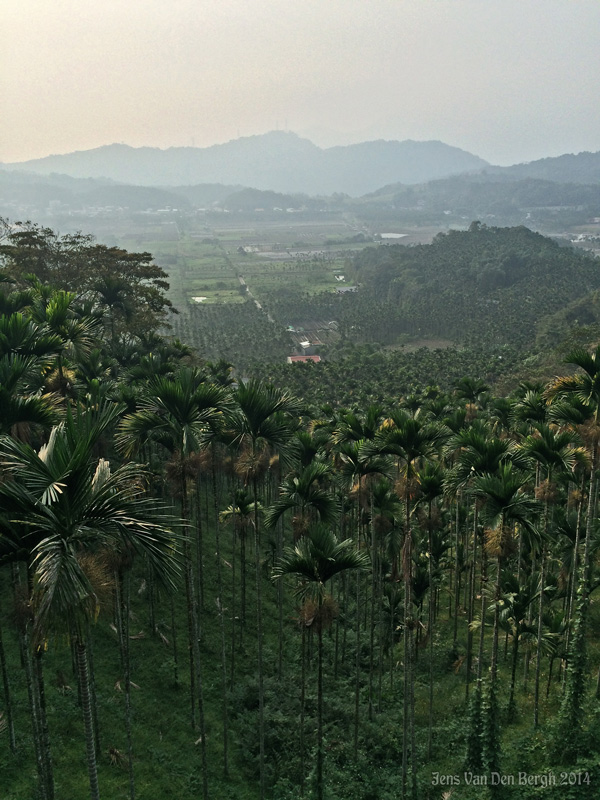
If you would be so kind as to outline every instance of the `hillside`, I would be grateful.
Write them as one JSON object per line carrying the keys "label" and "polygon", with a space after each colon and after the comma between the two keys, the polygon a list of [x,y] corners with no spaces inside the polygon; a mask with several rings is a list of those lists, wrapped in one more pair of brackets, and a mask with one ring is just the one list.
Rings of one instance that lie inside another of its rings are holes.
{"label": "hillside", "polygon": [[[535,341],[538,323],[544,316],[555,313],[577,299],[600,288],[600,264],[592,257],[560,246],[555,242],[524,227],[500,228],[473,223],[467,231],[454,231],[436,236],[432,244],[407,247],[400,245],[367,249],[355,257],[353,268],[355,277],[362,285],[363,291],[357,295],[354,312],[355,323],[377,339],[372,323],[381,329],[387,343],[400,333],[441,336],[464,343],[475,337],[478,343],[532,345]],[[385,327],[365,314],[368,303],[379,303],[386,311]]]}
{"label": "hillside", "polygon": [[505,173],[493,173],[487,170],[476,174],[455,176],[414,186],[395,184],[386,186],[354,202],[358,213],[372,216],[396,214],[401,219],[435,218],[442,224],[455,223],[465,219],[480,219],[502,225],[516,225],[524,223],[529,227],[583,224],[600,215],[600,185],[592,182],[576,183],[574,174],[572,182],[561,182],[530,177],[518,178]]}
{"label": "hillside", "polygon": [[436,236],[431,245],[383,245],[365,248],[346,262],[345,275],[359,287],[357,292],[340,295],[325,293],[311,297],[295,295],[287,288],[274,291],[267,304],[271,314],[282,326],[310,319],[336,320],[340,340],[321,351],[326,361],[299,370],[272,363],[255,368],[255,373],[301,394],[306,393],[325,403],[381,402],[385,397],[408,395],[429,382],[447,391],[462,373],[476,374],[492,386],[513,387],[521,380],[549,378],[562,370],[561,360],[565,351],[555,352],[565,341],[574,345],[595,343],[600,337],[600,308],[596,299],[600,284],[600,260],[555,242],[524,227],[496,228],[473,222],[468,231],[454,231]]}
{"label": "hillside", "polygon": [[363,249],[347,262],[346,273],[348,280],[359,284],[359,292],[342,295],[323,294],[302,300],[289,297],[286,288],[275,293],[270,308],[276,318],[306,317],[311,306],[326,319],[338,319],[341,335],[352,341],[393,345],[404,335],[442,337],[464,345],[473,340],[493,346],[508,344],[526,348],[534,346],[539,324],[547,315],[555,313],[600,288],[600,262],[590,255],[565,247],[524,227],[500,228],[473,222],[467,231],[453,231],[438,234],[430,245],[409,246],[380,244]]}
{"label": "hillside", "polygon": [[502,168],[498,167],[486,168],[492,173],[502,174],[512,179],[534,178],[564,183],[578,183],[595,184],[600,183],[600,152],[583,152],[576,154],[566,154],[556,157],[550,157]]}
{"label": "hillside", "polygon": [[[566,358],[561,380],[537,381],[530,370],[509,394],[491,388],[489,381],[511,371],[533,342],[456,306],[439,321],[454,331],[461,347],[418,349],[414,356],[367,342],[374,324],[367,316],[362,330],[343,317],[340,304],[340,359],[289,367],[299,393],[287,392],[283,368],[273,382],[240,379],[225,360],[206,360],[181,342],[160,336],[169,309],[167,277],[148,255],[98,245],[86,234],[60,236],[49,229],[3,224],[0,249],[0,782],[3,800],[596,800],[600,780],[600,730],[595,699],[600,623],[600,531],[596,505],[600,347],[573,350]],[[475,222],[467,232],[440,235],[428,247],[372,247],[348,259],[347,267],[362,277],[361,290],[345,297],[313,297],[311,302],[352,301],[384,323],[412,319],[430,294],[430,316],[439,315],[454,283],[468,293],[475,312],[481,299],[527,294],[536,307],[518,306],[526,333],[552,320],[556,292],[579,298],[555,313],[577,334],[584,314],[593,315],[596,262],[523,228],[488,228]],[[272,292],[272,314],[304,314],[312,299]],[[217,302],[209,320],[215,345],[223,340]],[[247,313],[239,329],[253,347],[257,336]]]}
{"label": "hillside", "polygon": [[33,218],[40,222],[58,214],[82,213],[101,207],[106,215],[120,209],[133,213],[149,210],[156,211],[167,208],[176,209],[184,213],[193,208],[209,206],[222,201],[242,187],[213,184],[166,188],[151,185],[147,186],[132,185],[101,178],[78,178],[63,174],[53,173],[47,175],[17,170],[0,169],[0,216],[9,216],[13,218]]}

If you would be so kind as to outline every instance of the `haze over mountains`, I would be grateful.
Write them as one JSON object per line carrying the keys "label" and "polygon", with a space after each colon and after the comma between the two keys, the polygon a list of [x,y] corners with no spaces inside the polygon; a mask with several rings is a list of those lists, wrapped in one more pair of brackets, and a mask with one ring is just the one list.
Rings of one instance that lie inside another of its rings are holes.
{"label": "haze over mountains", "polygon": [[113,144],[89,150],[3,165],[4,168],[26,170],[45,175],[56,173],[82,178],[103,178],[143,186],[173,186],[206,183],[234,184],[278,192],[326,195],[341,193],[359,196],[394,182],[414,184],[487,167],[486,161],[465,151],[438,141],[422,142],[375,141],[346,146],[323,149],[292,133],[274,131],[265,135],[245,137],[208,148],[175,147],[164,150],[148,147],[134,148],[124,144]]}
{"label": "haze over mountains", "polygon": [[581,225],[600,218],[600,153],[583,152],[506,167],[493,166],[475,156],[439,142],[379,141],[322,149],[292,133],[274,132],[207,148],[135,148],[119,144],[20,163],[0,165],[0,216],[16,219],[34,219],[55,224],[58,216],[77,226],[77,215],[153,212],[171,208],[184,212],[196,209],[250,213],[257,211],[274,212],[290,209],[319,214],[324,208],[358,215],[363,221],[388,224],[468,225],[472,219],[488,220],[497,225],[524,225],[540,231],[560,231],[564,225]]}

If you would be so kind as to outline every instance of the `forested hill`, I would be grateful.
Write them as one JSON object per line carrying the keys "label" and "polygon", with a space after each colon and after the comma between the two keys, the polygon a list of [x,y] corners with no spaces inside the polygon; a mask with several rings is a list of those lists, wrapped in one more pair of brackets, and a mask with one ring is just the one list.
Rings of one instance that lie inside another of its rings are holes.
{"label": "forested hill", "polygon": [[353,202],[357,214],[367,221],[386,219],[392,224],[401,216],[405,223],[422,224],[426,221],[443,229],[453,224],[463,226],[465,220],[481,219],[503,226],[524,224],[537,230],[567,230],[577,225],[589,226],[590,220],[596,218],[600,212],[600,184],[590,179],[581,183],[556,181],[530,177],[520,178],[516,175],[484,171],[477,173],[458,175],[414,186],[398,184],[388,185],[373,193]]}
{"label": "forested hill", "polygon": [[[392,344],[401,334],[442,336],[458,343],[511,344],[531,348],[541,332],[548,333],[548,318],[600,288],[600,266],[597,259],[565,247],[524,227],[506,228],[487,227],[476,222],[466,231],[454,231],[436,236],[431,244],[408,247],[399,245],[366,249],[356,256],[352,266],[355,278],[362,290],[347,301],[344,320],[347,331],[362,336],[363,340]],[[573,314],[582,313],[580,306]]]}

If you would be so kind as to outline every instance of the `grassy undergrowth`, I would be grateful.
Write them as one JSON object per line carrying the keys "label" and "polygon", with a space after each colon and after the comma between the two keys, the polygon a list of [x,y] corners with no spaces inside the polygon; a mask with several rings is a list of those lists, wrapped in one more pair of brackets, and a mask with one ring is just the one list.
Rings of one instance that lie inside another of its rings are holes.
{"label": "grassy undergrowth", "polygon": [[[596,797],[600,778],[600,758],[596,755],[582,765],[564,767],[552,761],[548,744],[561,699],[561,674],[556,668],[546,701],[547,660],[542,666],[541,727],[533,729],[533,660],[525,688],[522,659],[517,674],[517,715],[509,724],[506,720],[510,663],[501,646],[499,685],[502,774],[518,778],[518,773],[570,775],[581,769],[590,776],[591,784],[501,788],[501,794],[491,794],[493,787],[467,786],[464,776],[467,724],[465,673],[466,623],[461,611],[457,643],[453,642],[453,624],[444,601],[434,635],[434,702],[432,758],[427,757],[429,654],[426,638],[417,652],[415,708],[418,794],[419,798],[467,800],[489,797],[530,798]],[[402,639],[385,653],[380,673],[376,645],[372,716],[368,710],[370,650],[364,611],[360,653],[358,757],[353,745],[356,662],[353,591],[346,602],[341,581],[333,586],[341,613],[325,636],[325,770],[328,800],[391,800],[400,796],[402,740]],[[156,635],[150,625],[150,591],[141,573],[135,568],[132,583],[131,642],[133,743],[136,796],[139,800],[167,798],[194,800],[203,794],[199,736],[190,726],[186,621],[183,588],[174,599],[178,664],[175,670],[170,600],[162,598],[155,605]],[[258,797],[258,685],[253,562],[247,557],[247,619],[241,642],[240,599],[232,600],[231,582],[234,557],[239,592],[239,554],[232,551],[231,528],[222,527],[229,734],[229,776],[223,774],[222,692],[214,530],[204,523],[204,602],[201,615],[201,646],[210,798],[252,800]],[[269,580],[273,557],[270,542],[264,541],[264,642],[267,796],[280,800],[298,799],[303,775],[306,798],[314,780],[317,676],[316,640],[307,629],[305,756],[303,765],[299,735],[301,712],[301,634],[291,582],[284,587],[282,669],[279,677],[279,618],[277,585]],[[88,789],[82,719],[68,641],[51,640],[43,657],[47,705],[57,798],[86,798]],[[109,601],[93,629],[93,656],[100,727],[99,780],[103,798],[128,798],[127,748],[124,697],[118,644]],[[12,689],[18,754],[10,753],[6,731],[0,734],[0,797],[4,800],[30,800],[36,796],[36,773],[24,677],[9,609],[12,604],[6,571],[1,605],[5,611],[2,623]],[[590,669],[590,754],[600,741],[600,718],[596,713]],[[600,613],[592,604],[590,664],[597,668],[600,652],[595,644],[600,627]],[[436,773],[448,780],[458,775],[459,785],[440,786]]]}

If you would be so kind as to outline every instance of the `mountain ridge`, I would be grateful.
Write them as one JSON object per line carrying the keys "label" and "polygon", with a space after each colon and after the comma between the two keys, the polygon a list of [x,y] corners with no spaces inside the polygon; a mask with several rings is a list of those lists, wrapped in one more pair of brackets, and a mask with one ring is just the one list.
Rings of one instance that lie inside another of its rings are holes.
{"label": "mountain ridge", "polygon": [[134,147],[121,143],[16,163],[0,164],[4,169],[33,171],[42,174],[59,173],[81,178],[100,178],[146,186],[172,186],[202,183],[219,183],[249,186],[253,188],[283,192],[298,192],[316,195],[342,193],[359,196],[389,183],[398,182],[412,184],[489,167],[489,163],[468,152],[439,141],[418,142],[413,140],[378,140],[322,149],[309,140],[288,132],[274,131],[266,134],[240,138],[206,148],[172,147],[164,149],[149,147]]}

